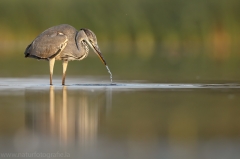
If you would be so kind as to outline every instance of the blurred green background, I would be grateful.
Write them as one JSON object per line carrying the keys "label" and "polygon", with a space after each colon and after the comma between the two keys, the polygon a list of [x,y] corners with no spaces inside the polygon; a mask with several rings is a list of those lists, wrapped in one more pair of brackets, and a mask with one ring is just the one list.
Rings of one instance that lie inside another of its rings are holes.
{"label": "blurred green background", "polygon": [[[77,29],[84,28],[88,28],[94,31],[97,36],[99,46],[113,74],[114,80],[147,80],[156,82],[237,82],[240,78],[240,55],[239,51],[240,43],[240,21],[239,17],[240,7],[240,0],[129,0],[114,1],[110,0],[67,0],[63,1],[55,0],[43,0],[39,1],[25,0],[0,0],[0,45],[1,49],[0,68],[0,77],[25,77],[37,75],[48,75],[49,71],[47,62],[30,59],[25,59],[23,54],[27,45],[31,43],[36,36],[46,29],[52,26],[67,23],[73,26]],[[68,67],[67,76],[106,76],[108,79],[108,73],[96,55],[91,51],[89,57],[81,62],[77,61],[71,62]],[[57,62],[54,71],[55,76],[60,76],[62,71],[61,62]]]}

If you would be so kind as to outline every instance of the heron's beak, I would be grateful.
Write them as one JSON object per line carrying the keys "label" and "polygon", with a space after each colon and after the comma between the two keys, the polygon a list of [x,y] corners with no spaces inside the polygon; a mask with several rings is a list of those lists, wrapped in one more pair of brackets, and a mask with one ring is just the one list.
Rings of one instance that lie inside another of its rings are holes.
{"label": "heron's beak", "polygon": [[99,56],[100,60],[102,61],[104,65],[107,65],[106,62],[103,57],[99,48],[97,44],[95,45],[94,45],[90,42],[87,40],[87,42],[98,56]]}

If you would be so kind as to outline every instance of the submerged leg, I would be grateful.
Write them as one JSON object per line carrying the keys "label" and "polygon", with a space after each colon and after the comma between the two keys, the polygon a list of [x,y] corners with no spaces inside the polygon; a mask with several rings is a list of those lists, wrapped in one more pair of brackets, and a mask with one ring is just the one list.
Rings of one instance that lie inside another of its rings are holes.
{"label": "submerged leg", "polygon": [[64,61],[64,59],[62,65],[63,63],[63,74],[62,81],[62,85],[65,85],[65,79],[66,73],[68,62],[69,61]]}
{"label": "submerged leg", "polygon": [[55,58],[51,58],[53,59],[49,59],[50,73],[50,85],[52,85],[52,81],[53,71],[55,60]]}

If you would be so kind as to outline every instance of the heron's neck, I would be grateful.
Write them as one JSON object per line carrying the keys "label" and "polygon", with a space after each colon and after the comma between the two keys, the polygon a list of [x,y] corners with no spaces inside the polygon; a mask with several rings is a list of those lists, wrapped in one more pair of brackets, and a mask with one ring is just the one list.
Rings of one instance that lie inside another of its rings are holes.
{"label": "heron's neck", "polygon": [[83,41],[83,37],[82,39],[83,36],[81,31],[77,32],[77,34],[75,38],[76,43],[78,51],[80,52],[81,56],[80,60],[86,58],[89,52],[89,49],[87,43]]}
{"label": "heron's neck", "polygon": [[81,41],[81,44],[86,53],[88,54],[89,50],[87,43],[83,41]]}
{"label": "heron's neck", "polygon": [[82,50],[83,48],[83,56],[80,58],[82,59],[86,58],[88,56],[89,50],[88,45],[85,43],[87,42],[81,41],[81,45],[80,43]]}

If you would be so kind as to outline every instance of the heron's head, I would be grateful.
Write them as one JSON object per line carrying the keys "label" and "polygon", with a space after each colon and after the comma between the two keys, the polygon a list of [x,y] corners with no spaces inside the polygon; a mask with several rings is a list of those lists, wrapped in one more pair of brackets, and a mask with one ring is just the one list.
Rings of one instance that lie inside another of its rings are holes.
{"label": "heron's head", "polygon": [[94,51],[99,57],[100,59],[104,64],[105,66],[106,64],[106,63],[102,55],[97,43],[97,39],[96,35],[89,29],[84,28],[80,29],[81,34],[84,34],[85,39],[84,37],[83,39]]}

